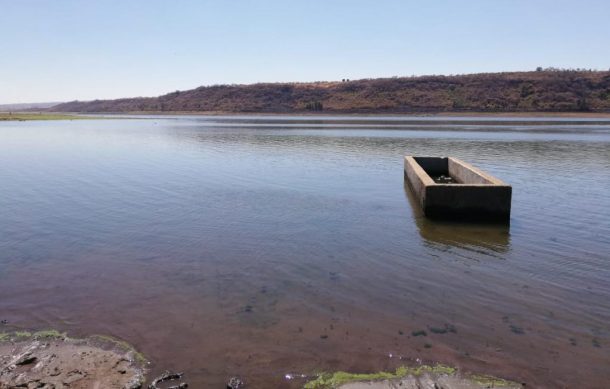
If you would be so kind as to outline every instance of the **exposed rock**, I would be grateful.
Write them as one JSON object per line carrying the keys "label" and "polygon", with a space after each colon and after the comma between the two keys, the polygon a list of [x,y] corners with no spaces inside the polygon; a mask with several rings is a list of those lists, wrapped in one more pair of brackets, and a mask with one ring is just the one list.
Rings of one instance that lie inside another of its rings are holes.
{"label": "exposed rock", "polygon": [[[173,373],[166,371],[161,375],[155,378],[149,386],[148,389],[158,389],[157,385],[165,381],[178,380],[183,376],[183,373]],[[188,388],[188,384],[183,382],[178,385],[168,387],[167,389],[181,389]]]}
{"label": "exposed rock", "polygon": [[242,388],[245,386],[244,382],[240,379],[236,377],[232,377],[228,382],[227,385],[227,389],[237,389]]}
{"label": "exposed rock", "polygon": [[33,334],[24,333],[5,337],[0,343],[0,389],[18,388],[47,388],[94,389],[140,389],[144,381],[144,373],[143,360],[138,360],[133,350],[126,349],[121,343],[103,342],[92,339],[72,339],[49,332]]}

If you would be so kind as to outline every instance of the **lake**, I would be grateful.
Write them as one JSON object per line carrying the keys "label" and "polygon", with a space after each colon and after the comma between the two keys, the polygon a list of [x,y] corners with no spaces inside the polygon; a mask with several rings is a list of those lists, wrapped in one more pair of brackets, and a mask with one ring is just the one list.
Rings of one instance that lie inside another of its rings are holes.
{"label": "lake", "polygon": [[[438,362],[527,383],[528,387],[607,387],[610,374],[610,121],[602,119],[526,118],[267,116],[150,116],[85,120],[0,123],[0,319],[7,320],[4,330],[56,328],[77,337],[105,333],[129,342],[151,359],[152,376],[167,369],[184,371],[191,388],[223,387],[229,377],[239,375],[253,388],[302,387],[304,375],[337,370],[364,372],[393,369],[400,365]],[[450,155],[469,162],[514,186],[510,226],[431,222],[423,217],[403,178],[403,155]]]}

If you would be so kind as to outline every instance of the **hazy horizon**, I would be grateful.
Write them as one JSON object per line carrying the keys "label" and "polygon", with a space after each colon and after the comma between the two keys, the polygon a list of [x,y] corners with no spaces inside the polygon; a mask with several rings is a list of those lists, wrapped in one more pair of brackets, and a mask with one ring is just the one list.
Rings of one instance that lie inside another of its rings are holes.
{"label": "hazy horizon", "polygon": [[188,1],[173,3],[160,1],[134,2],[105,1],[86,3],[65,0],[50,2],[31,0],[16,2],[0,0],[0,36],[11,38],[0,41],[2,52],[11,54],[0,57],[0,104],[103,99],[157,95],[214,84],[250,84],[260,82],[303,82],[436,74],[460,74],[486,72],[530,71],[538,67],[585,68],[607,70],[610,65],[610,52],[606,49],[610,31],[604,17],[610,13],[610,3],[594,0],[578,3],[563,1],[506,1],[490,2],[475,0],[459,4],[448,1],[428,3],[393,1],[336,1],[331,4],[320,1],[287,4],[279,1],[198,2]]}

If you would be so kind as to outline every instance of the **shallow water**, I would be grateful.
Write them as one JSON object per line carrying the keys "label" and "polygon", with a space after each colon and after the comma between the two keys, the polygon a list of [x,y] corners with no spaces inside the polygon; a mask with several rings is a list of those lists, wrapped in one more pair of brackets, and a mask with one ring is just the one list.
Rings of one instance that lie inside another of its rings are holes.
{"label": "shallow water", "polygon": [[[610,122],[562,119],[319,117],[183,117],[0,123],[0,317],[12,328],[59,328],[73,335],[110,334],[133,344],[151,358],[153,373],[167,369],[184,371],[192,388],[222,387],[230,376],[239,375],[254,388],[300,387],[302,379],[286,380],[285,374],[310,374],[322,370],[375,371],[412,363],[436,361],[528,383],[535,387],[605,387],[610,376]],[[424,219],[403,181],[403,155],[455,155],[513,185],[511,226],[464,225],[434,222]],[[428,336],[412,335],[424,329]]]}

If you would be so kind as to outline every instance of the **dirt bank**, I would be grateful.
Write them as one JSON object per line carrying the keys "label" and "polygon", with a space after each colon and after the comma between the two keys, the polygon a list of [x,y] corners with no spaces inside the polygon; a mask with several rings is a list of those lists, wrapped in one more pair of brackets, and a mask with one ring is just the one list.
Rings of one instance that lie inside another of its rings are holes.
{"label": "dirt bank", "polygon": [[142,387],[144,380],[144,359],[136,352],[125,344],[104,337],[93,337],[86,339],[71,339],[54,332],[0,334],[0,389],[17,388],[28,388],[57,389],[61,388],[80,389],[97,389],[110,388],[137,389]]}

